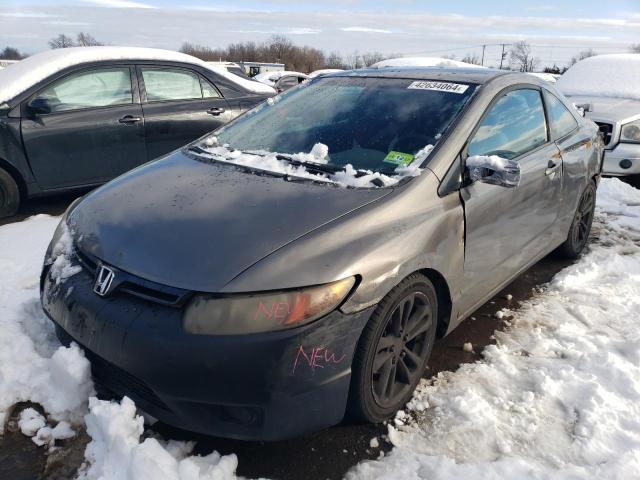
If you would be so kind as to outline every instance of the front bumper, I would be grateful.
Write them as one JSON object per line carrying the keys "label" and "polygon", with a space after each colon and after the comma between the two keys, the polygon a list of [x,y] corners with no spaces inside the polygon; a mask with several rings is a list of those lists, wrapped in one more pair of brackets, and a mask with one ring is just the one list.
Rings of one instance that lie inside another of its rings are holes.
{"label": "front bumper", "polygon": [[96,381],[116,393],[131,397],[140,408],[162,421],[179,428],[211,435],[248,440],[281,440],[337,424],[344,416],[349,390],[352,359],[359,336],[371,313],[371,308],[352,315],[345,315],[337,311],[309,325],[291,330],[261,334],[222,336],[191,335],[182,330],[182,309],[159,304],[117,291],[104,298],[92,292],[93,274],[85,269],[56,286],[45,268],[42,280],[42,307],[55,324],[59,339],[67,344],[74,340],[86,351]]}
{"label": "front bumper", "polygon": [[[604,151],[603,175],[618,176],[623,176],[636,174],[640,174],[640,144],[626,143],[618,143],[613,149]],[[624,168],[625,164],[629,164],[628,168]]]}

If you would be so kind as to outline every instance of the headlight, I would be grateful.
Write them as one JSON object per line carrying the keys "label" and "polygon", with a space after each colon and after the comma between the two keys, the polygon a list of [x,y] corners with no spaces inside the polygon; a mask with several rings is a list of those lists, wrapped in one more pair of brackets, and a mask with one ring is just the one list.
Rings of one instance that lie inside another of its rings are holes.
{"label": "headlight", "polygon": [[627,142],[640,143],[640,119],[622,126],[620,141]]}
{"label": "headlight", "polygon": [[183,324],[186,331],[193,334],[228,335],[256,333],[288,329],[309,323],[327,314],[339,306],[351,290],[355,282],[355,278],[351,277],[336,282],[307,288],[287,291],[242,296],[218,297],[203,295],[196,297],[189,305],[184,313]]}

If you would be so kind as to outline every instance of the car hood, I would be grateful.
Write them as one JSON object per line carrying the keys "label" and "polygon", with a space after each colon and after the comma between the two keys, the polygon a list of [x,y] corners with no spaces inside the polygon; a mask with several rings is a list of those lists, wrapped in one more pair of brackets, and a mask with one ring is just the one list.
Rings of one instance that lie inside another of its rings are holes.
{"label": "car hood", "polygon": [[[70,214],[68,221],[79,249],[97,257],[102,261],[139,277],[173,287],[206,292],[218,292],[235,277],[272,252],[334,219],[391,193],[391,188],[367,189],[345,188],[306,181],[292,181],[279,177],[251,172],[236,166],[200,161],[180,151],[131,171],[88,195]],[[265,285],[264,289],[276,289],[279,285]]]}
{"label": "car hood", "polygon": [[568,97],[571,102],[575,104],[591,104],[593,110],[587,113],[587,117],[599,121],[605,121],[609,123],[622,123],[633,120],[637,117],[640,117],[640,101],[630,99],[606,97],[579,96]]}

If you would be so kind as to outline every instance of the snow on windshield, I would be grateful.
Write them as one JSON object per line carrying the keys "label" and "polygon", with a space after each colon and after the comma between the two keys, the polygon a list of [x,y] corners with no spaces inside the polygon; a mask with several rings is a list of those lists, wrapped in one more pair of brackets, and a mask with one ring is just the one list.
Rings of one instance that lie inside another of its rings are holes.
{"label": "snow on windshield", "polygon": [[[313,168],[313,164],[324,165],[328,163],[329,155],[328,147],[321,143],[316,143],[310,152],[302,152],[295,154],[280,154],[275,152],[257,151],[244,152],[232,149],[227,145],[218,145],[216,136],[209,136],[197,146],[201,149],[197,153],[208,157],[213,160],[280,174],[322,182],[333,183],[346,187],[387,187],[397,184],[402,178],[419,176],[423,170],[418,167],[428,156],[433,149],[433,145],[426,146],[416,154],[412,164],[395,167],[393,176],[367,170],[356,170],[350,163],[342,169],[334,173],[313,173],[308,170]],[[294,165],[283,157],[291,160],[308,164],[309,169],[304,165]]]}
{"label": "snow on windshield", "polygon": [[613,54],[609,55],[600,55],[588,58],[578,62],[557,79],[556,87],[566,96],[594,96],[626,98],[640,100],[640,54]]}

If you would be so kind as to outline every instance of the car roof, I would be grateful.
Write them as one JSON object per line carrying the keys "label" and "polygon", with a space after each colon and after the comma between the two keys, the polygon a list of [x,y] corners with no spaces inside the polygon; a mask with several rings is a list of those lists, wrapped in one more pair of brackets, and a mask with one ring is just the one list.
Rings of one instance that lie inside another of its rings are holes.
{"label": "car roof", "polygon": [[460,81],[465,83],[484,84],[496,77],[514,73],[509,71],[484,68],[466,68],[444,67],[384,67],[380,68],[369,68],[340,72],[333,73],[325,75],[321,78],[342,77],[362,77],[385,78],[395,78],[420,80]]}

